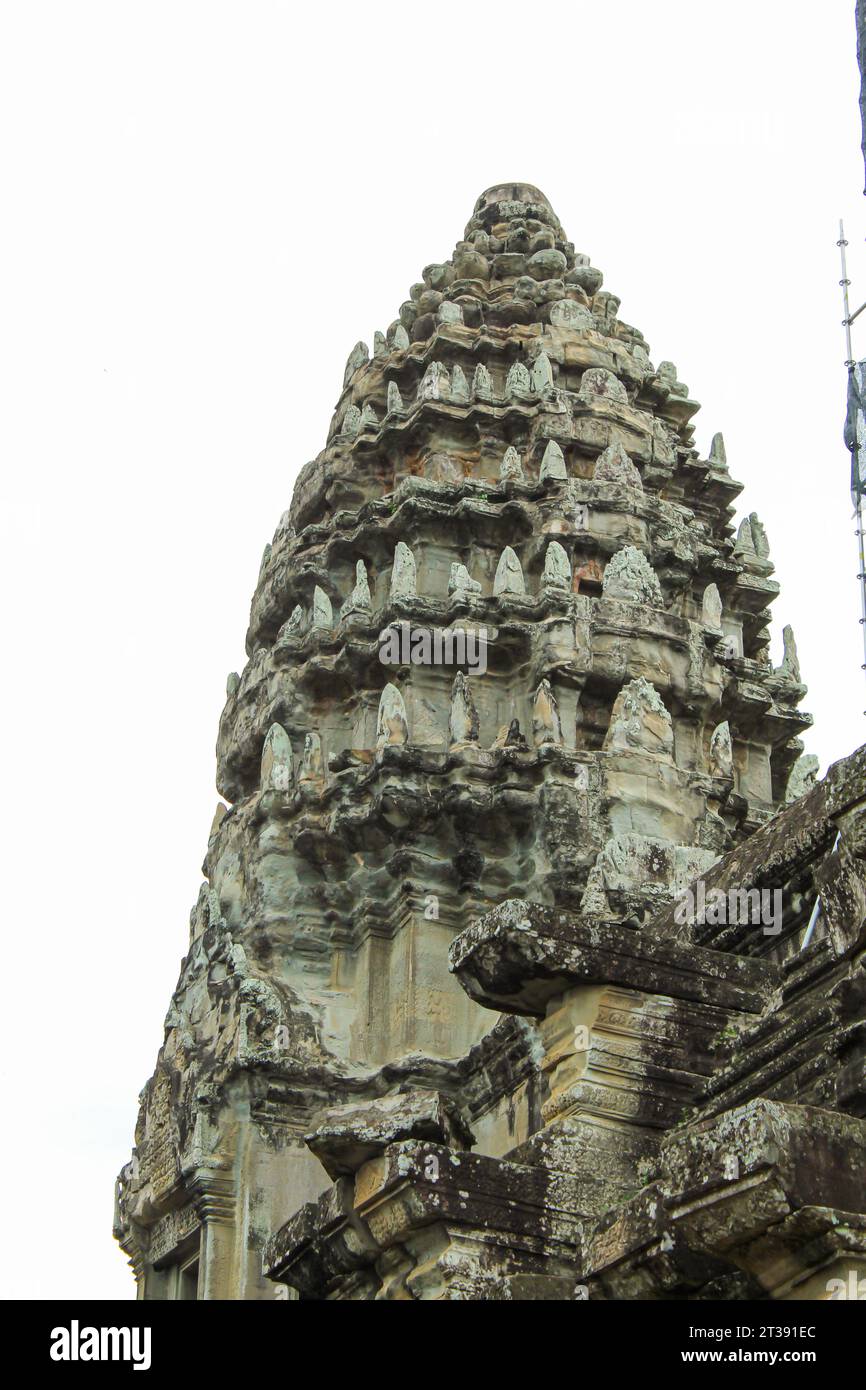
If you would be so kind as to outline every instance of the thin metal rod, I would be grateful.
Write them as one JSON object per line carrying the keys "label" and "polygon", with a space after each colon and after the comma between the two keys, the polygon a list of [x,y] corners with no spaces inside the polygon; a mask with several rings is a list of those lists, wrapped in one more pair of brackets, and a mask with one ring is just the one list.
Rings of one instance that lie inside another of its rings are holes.
{"label": "thin metal rod", "polygon": [[843,220],[839,221],[839,239],[837,243],[840,249],[842,273],[841,285],[843,293],[843,307],[844,311],[843,326],[845,327],[847,356],[845,365],[849,369],[854,365],[852,355],[851,332],[851,321],[848,290],[850,283],[847,272],[846,248],[848,243],[845,238]]}
{"label": "thin metal rod", "polygon": [[[856,367],[852,355],[851,326],[853,321],[866,305],[862,306],[855,315],[851,315],[848,294],[850,283],[847,271],[846,248],[848,244],[845,238],[843,220],[840,218],[838,246],[840,250],[842,277],[840,283],[842,290],[844,316],[843,321],[846,337],[846,367],[850,373]],[[864,534],[862,504],[862,498],[858,493],[856,507],[858,553],[859,561],[858,578],[861,600],[861,615],[860,622],[864,653],[864,661],[861,668],[866,673],[866,553],[864,553]],[[857,461],[857,441],[855,439],[854,457],[856,467]]]}
{"label": "thin metal rod", "polygon": [[860,585],[861,601],[861,615],[860,622],[864,648],[864,662],[862,668],[866,673],[866,554],[864,554],[864,539],[862,497],[858,495],[856,514],[859,563],[859,570],[858,577]]}

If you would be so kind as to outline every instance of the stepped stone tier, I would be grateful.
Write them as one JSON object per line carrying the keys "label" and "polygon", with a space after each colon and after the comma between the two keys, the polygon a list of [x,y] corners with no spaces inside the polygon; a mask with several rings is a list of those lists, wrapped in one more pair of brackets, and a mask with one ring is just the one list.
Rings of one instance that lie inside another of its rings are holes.
{"label": "stepped stone tier", "polygon": [[[217,748],[219,794],[184,958],[155,1071],[143,1092],[133,1155],[117,1183],[116,1231],[146,1298],[572,1298],[812,1296],[826,1271],[865,1257],[863,949],[866,764],[861,754],[816,785],[814,760],[800,758],[804,689],[790,627],[778,666],[769,657],[768,607],[778,594],[765,530],[755,513],[733,528],[737,494],[720,433],[702,456],[692,430],[698,407],[670,361],[652,365],[649,346],[535,187],[509,183],[483,193],[450,261],[429,265],[386,331],[352,349],[324,451],[300,473],[291,503],[264,554],[252,605],[244,672],[229,677]],[[697,879],[704,891],[779,890],[783,906],[770,926],[682,922],[672,903]],[[484,661],[413,660],[406,636],[472,637]],[[391,665],[382,662],[382,633],[394,636]]]}

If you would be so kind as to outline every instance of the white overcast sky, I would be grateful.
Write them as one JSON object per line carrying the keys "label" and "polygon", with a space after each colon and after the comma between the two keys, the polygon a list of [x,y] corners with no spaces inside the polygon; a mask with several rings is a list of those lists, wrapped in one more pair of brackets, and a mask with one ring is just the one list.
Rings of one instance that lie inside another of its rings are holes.
{"label": "white overcast sky", "polygon": [[[515,178],[543,188],[579,251],[588,252],[658,360],[671,358],[698,401],[697,441],[703,452],[721,428],[744,510],[760,513],[783,591],[775,606],[774,653],[781,660],[781,625],[793,621],[816,727],[806,740],[824,768],[866,738],[855,548],[843,438],[845,381],[836,236],[839,216],[847,218],[855,304],[866,298],[866,258],[853,0],[814,4],[775,0],[497,3],[302,4],[8,0],[0,12],[2,469],[0,509],[4,628],[2,843],[5,851],[4,1230],[4,1296],[131,1297],[134,1284],[110,1236],[113,1177],[129,1154],[139,1091],[153,1067],[215,805],[214,746],[227,672],[242,667],[244,634],[259,563],[301,466],[321,449],[351,345],[388,325],[425,264],[448,257],[484,187]],[[866,313],[854,350],[866,357]]]}

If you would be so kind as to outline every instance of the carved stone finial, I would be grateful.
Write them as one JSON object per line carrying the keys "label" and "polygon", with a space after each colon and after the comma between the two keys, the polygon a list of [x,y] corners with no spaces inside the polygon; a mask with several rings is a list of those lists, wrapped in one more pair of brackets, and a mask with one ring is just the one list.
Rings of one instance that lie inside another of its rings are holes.
{"label": "carved stone finial", "polygon": [[759,560],[769,561],[770,549],[765,529],[757,514],[754,512],[750,514],[749,519],[755,552]]}
{"label": "carved stone finial", "polygon": [[385,335],[377,329],[374,333],[374,343],[373,354],[376,359],[387,355],[387,341]]}
{"label": "carved stone finial", "polygon": [[466,566],[458,561],[451,564],[449,577],[448,590],[449,595],[457,593],[470,594],[481,592],[481,584],[471,577]]}
{"label": "carved stone finial", "polygon": [[443,300],[439,306],[437,312],[437,320],[441,325],[459,324],[463,324],[463,311],[461,305],[455,302],[447,300]]}
{"label": "carved stone finial", "polygon": [[453,367],[451,377],[451,390],[450,398],[453,404],[464,404],[469,402],[469,388],[466,377],[461,367],[457,364]]}
{"label": "carved stone finial", "polygon": [[572,581],[571,566],[566,551],[558,541],[552,541],[548,546],[546,551],[542,583],[546,587],[570,590]]}
{"label": "carved stone finial", "polygon": [[269,729],[264,741],[261,761],[260,790],[271,790],[283,792],[290,790],[293,778],[292,767],[292,750],[290,738],[282,725],[274,722]]}
{"label": "carved stone finial", "polygon": [[803,754],[797,760],[792,767],[787,784],[785,797],[786,803],[791,803],[807,793],[814,786],[819,768],[819,760],[814,754]]}
{"label": "carved stone finial", "polygon": [[417,582],[416,565],[413,553],[409,546],[401,541],[396,545],[390,583],[390,600],[405,599],[415,597],[417,593]]}
{"label": "carved stone finial", "polygon": [[704,590],[702,601],[702,625],[711,632],[720,632],[723,608],[720,593],[715,583],[710,583]]}
{"label": "carved stone finial", "polygon": [[536,690],[533,707],[533,735],[536,745],[554,744],[558,746],[562,745],[562,733],[561,722],[556,699],[548,679],[543,679]]}
{"label": "carved stone finial", "polygon": [[615,403],[624,404],[629,403],[627,393],[621,381],[611,372],[604,368],[597,367],[586,370],[583,374],[578,393],[580,400],[591,401],[599,399],[607,399]]}
{"label": "carved stone finial", "polygon": [[324,777],[324,766],[321,739],[317,731],[310,731],[305,736],[299,782],[321,781]]}
{"label": "carved stone finial", "polygon": [[553,370],[551,362],[546,352],[542,351],[536,358],[533,364],[531,372],[531,385],[533,390],[540,395],[552,389],[554,384]]}
{"label": "carved stone finial", "polygon": [[721,432],[717,432],[712,438],[709,454],[709,462],[715,468],[727,472],[728,468],[725,445],[723,436]]}
{"label": "carved stone finial", "polygon": [[493,396],[492,383],[488,369],[484,364],[479,362],[476,367],[473,377],[472,388],[472,395],[474,399],[483,400],[491,400]]}
{"label": "carved stone finial", "polygon": [[644,490],[641,475],[623,446],[620,442],[614,442],[605,449],[596,462],[593,474],[594,480],[618,483]]}
{"label": "carved stone finial", "polygon": [[468,679],[462,672],[458,672],[452,686],[449,725],[450,739],[452,743],[476,742],[479,735],[479,716],[472,695]]}
{"label": "carved stone finial", "polygon": [[519,361],[515,361],[509,369],[506,380],[506,395],[510,397],[517,395],[528,395],[531,389],[531,385],[529,373],[525,365]]}
{"label": "carved stone finial", "polygon": [[567,471],[563,452],[559,444],[553,440],[549,440],[547,444],[542,458],[539,477],[542,482],[549,480],[563,481],[567,479]]}
{"label": "carved stone finial", "polygon": [[576,332],[591,329],[594,325],[593,316],[589,309],[573,300],[569,299],[554,301],[550,306],[550,322],[555,327],[567,329]]}
{"label": "carved stone finial", "polygon": [[783,630],[783,657],[781,665],[776,670],[776,674],[788,678],[797,684],[801,684],[801,674],[799,661],[793,629],[790,625],[786,625]]}
{"label": "carved stone finial", "polygon": [[624,686],[617,697],[612,710],[610,724],[604,740],[603,749],[609,752],[639,751],[654,754],[669,759],[673,752],[673,733],[671,717],[654,686],[640,676]]}
{"label": "carved stone finial", "polygon": [[738,529],[733,552],[734,556],[746,560],[755,558],[755,550],[750,519],[746,517],[741,522]]}
{"label": "carved stone finial", "polygon": [[733,555],[742,561],[747,567],[756,568],[763,573],[771,572],[770,551],[766,531],[757,514],[753,512],[739,524]]}
{"label": "carved stone finial", "polygon": [[432,400],[436,401],[447,399],[450,393],[450,380],[448,370],[442,363],[434,361],[429,364],[418,386],[417,397],[418,401]]}
{"label": "carved stone finial", "polygon": [[341,618],[345,618],[354,612],[362,612],[367,613],[371,611],[372,603],[366,567],[363,561],[359,559],[356,563],[356,579],[355,584],[350,594],[341,607]]}
{"label": "carved stone finial", "polygon": [[525,595],[525,584],[521,564],[515,552],[510,546],[506,546],[501,555],[495,575],[493,589],[494,596],[505,594]]}
{"label": "carved stone finial", "polygon": [[663,606],[663,599],[658,579],[645,555],[634,546],[626,546],[612,557],[604,572],[603,593],[605,597],[646,604],[659,608]]}
{"label": "carved stone finial", "polygon": [[240,675],[236,672],[230,672],[226,681],[226,694],[227,698],[231,698],[238,690],[240,683]]}
{"label": "carved stone finial", "polygon": [[504,482],[519,481],[524,481],[524,473],[520,457],[515,448],[508,446],[503,457],[500,469],[500,480]]}
{"label": "carved stone finial", "polygon": [[527,740],[521,731],[519,722],[517,718],[512,718],[508,724],[501,727],[496,738],[491,746],[494,749],[510,748],[527,749]]}
{"label": "carved stone finial", "polygon": [[299,603],[294,608],[289,618],[282,624],[277,635],[277,642],[289,639],[296,639],[300,637],[304,618],[304,610]]}
{"label": "carved stone finial", "polygon": [[369,350],[366,343],[359,341],[352,350],[348,358],[344,374],[344,388],[348,385],[357,370],[369,362]]}
{"label": "carved stone finial", "polygon": [[312,628],[328,630],[333,627],[333,611],[330,598],[320,586],[316,585],[314,589],[312,615]]}
{"label": "carved stone finial", "polygon": [[403,324],[400,323],[395,326],[391,342],[393,349],[400,351],[404,351],[409,348],[410,342],[407,330]]}
{"label": "carved stone finial", "polygon": [[395,685],[388,683],[383,689],[378,706],[376,744],[378,751],[389,745],[405,745],[409,737],[408,723],[403,696]]}
{"label": "carved stone finial", "polygon": [[725,721],[716,727],[711,737],[710,746],[710,758],[713,775],[729,779],[733,774],[733,750],[729,722]]}
{"label": "carved stone finial", "polygon": [[389,381],[387,386],[386,397],[386,412],[388,415],[395,414],[400,414],[404,412],[404,405],[398,385],[395,381]]}
{"label": "carved stone finial", "polygon": [[342,422],[341,432],[349,437],[353,437],[358,434],[361,424],[361,411],[356,405],[350,404],[345,411]]}

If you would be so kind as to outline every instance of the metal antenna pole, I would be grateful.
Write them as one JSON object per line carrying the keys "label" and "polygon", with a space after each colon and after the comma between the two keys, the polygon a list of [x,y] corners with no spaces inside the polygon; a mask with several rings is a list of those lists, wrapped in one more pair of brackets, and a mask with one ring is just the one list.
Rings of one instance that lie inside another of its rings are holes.
{"label": "metal antenna pole", "polygon": [[839,239],[837,243],[840,249],[842,273],[841,285],[843,294],[843,305],[844,313],[843,324],[846,334],[846,347],[847,353],[845,366],[850,370],[854,365],[852,356],[851,333],[851,319],[848,293],[850,282],[847,273],[846,248],[848,243],[844,235],[844,228],[842,219],[839,221]]}
{"label": "metal antenna pole", "polygon": [[[855,512],[857,523],[856,533],[858,544],[859,570],[857,578],[860,586],[861,606],[860,624],[864,650],[864,661],[861,668],[866,673],[866,551],[864,551],[864,533],[862,503],[862,498],[858,492]],[[846,367],[849,372],[853,371],[855,365],[852,353],[851,334],[852,317],[850,311],[848,290],[850,285],[847,271],[846,248],[848,244],[845,238],[843,222],[840,218],[838,245],[840,249],[842,274],[840,283],[842,290],[844,316],[843,321],[846,337]]]}

